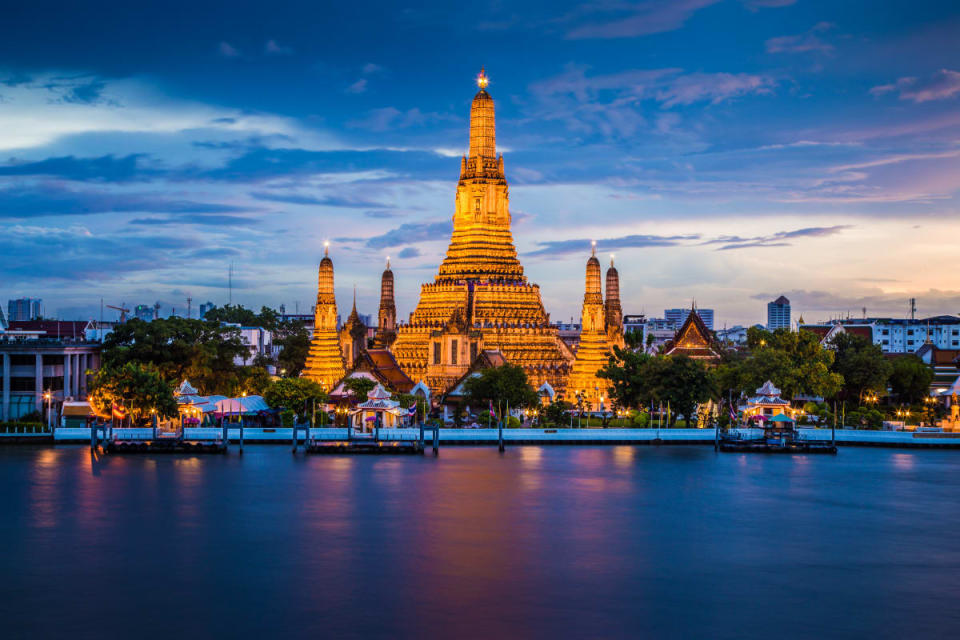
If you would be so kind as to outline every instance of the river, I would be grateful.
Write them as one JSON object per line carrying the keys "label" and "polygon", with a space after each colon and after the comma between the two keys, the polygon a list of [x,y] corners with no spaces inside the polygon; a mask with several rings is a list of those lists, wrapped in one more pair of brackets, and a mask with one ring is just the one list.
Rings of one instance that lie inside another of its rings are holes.
{"label": "river", "polygon": [[495,447],[445,447],[438,457],[293,456],[286,446],[260,445],[223,456],[92,456],[87,447],[0,447],[0,613],[5,637],[230,637],[534,638],[587,637],[753,638],[889,638],[958,637],[960,629],[960,451],[844,448],[835,456],[720,454],[705,446],[516,446],[499,455]]}

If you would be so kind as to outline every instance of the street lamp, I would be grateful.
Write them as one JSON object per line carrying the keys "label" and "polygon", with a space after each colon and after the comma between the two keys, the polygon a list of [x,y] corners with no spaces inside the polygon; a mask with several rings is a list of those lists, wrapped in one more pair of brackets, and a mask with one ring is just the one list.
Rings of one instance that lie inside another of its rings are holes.
{"label": "street lamp", "polygon": [[52,394],[50,391],[46,391],[43,396],[43,398],[47,403],[47,426],[49,429],[52,425]]}

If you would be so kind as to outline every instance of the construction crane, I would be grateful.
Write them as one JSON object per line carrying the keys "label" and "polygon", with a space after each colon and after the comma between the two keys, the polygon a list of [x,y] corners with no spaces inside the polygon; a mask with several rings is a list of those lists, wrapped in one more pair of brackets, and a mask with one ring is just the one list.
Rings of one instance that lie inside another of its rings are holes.
{"label": "construction crane", "polygon": [[153,305],[154,313],[154,320],[159,319],[159,312],[161,305],[162,304],[158,301]]}
{"label": "construction crane", "polygon": [[116,310],[120,312],[119,323],[126,323],[127,315],[131,310],[125,307],[123,302],[120,306],[104,305],[108,308]]}

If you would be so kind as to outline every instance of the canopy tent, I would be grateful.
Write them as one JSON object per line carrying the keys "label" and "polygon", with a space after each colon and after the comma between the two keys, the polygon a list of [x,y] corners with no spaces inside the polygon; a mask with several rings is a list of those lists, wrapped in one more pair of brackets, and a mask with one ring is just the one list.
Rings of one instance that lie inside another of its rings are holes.
{"label": "canopy tent", "polygon": [[261,396],[254,395],[235,398],[225,398],[216,402],[216,407],[215,412],[227,415],[234,415],[238,414],[249,415],[253,415],[271,410],[269,406]]}

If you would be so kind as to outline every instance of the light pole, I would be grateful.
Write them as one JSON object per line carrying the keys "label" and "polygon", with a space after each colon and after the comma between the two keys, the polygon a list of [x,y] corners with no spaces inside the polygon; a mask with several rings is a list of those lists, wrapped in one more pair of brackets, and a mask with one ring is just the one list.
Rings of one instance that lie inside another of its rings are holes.
{"label": "light pole", "polygon": [[43,397],[47,404],[47,427],[49,430],[52,426],[52,394],[49,390],[44,393]]}

